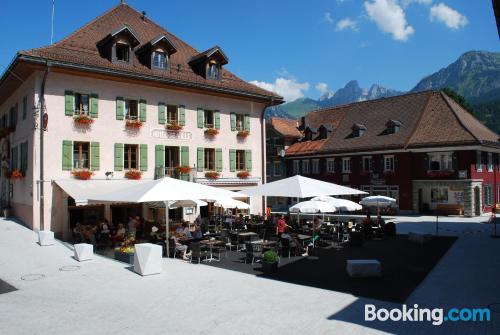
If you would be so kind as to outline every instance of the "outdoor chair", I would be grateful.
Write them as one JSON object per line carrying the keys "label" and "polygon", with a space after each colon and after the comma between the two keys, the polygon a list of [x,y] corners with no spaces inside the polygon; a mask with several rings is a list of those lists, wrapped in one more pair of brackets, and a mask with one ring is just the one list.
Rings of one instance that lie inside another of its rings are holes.
{"label": "outdoor chair", "polygon": [[231,233],[229,238],[229,242],[226,245],[226,249],[228,246],[230,251],[233,249],[231,248],[235,248],[236,251],[238,251],[239,240],[238,239],[238,235],[234,233]]}
{"label": "outdoor chair", "polygon": [[192,264],[193,260],[198,260],[198,264],[200,263],[202,259],[204,259],[208,258],[209,254],[208,250],[203,249],[202,250],[201,245],[199,242],[195,242],[190,244],[191,253],[189,257]]}
{"label": "outdoor chair", "polygon": [[245,263],[247,263],[247,260],[251,259],[252,264],[253,266],[254,261],[257,260],[261,260],[263,256],[263,246],[262,244],[254,243],[246,243],[246,254]]}
{"label": "outdoor chair", "polygon": [[288,253],[288,258],[290,258],[293,250],[295,255],[298,248],[298,246],[297,246],[288,239],[286,238],[282,238],[280,244],[280,255],[283,256],[287,253]]}

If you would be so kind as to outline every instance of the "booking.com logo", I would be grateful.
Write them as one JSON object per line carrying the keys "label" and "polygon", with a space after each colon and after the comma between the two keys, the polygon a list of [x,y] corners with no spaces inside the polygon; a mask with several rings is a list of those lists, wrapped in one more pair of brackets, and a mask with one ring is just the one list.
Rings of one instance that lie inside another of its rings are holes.
{"label": "booking.com logo", "polygon": [[401,308],[394,308],[389,310],[384,308],[377,309],[376,305],[370,304],[365,304],[365,321],[389,321],[422,322],[432,322],[432,324],[438,326],[446,322],[455,322],[486,321],[491,321],[491,313],[489,308],[451,308],[446,312],[441,308],[436,308],[432,309],[426,308],[419,308],[418,304],[414,304],[412,308],[404,304]]}

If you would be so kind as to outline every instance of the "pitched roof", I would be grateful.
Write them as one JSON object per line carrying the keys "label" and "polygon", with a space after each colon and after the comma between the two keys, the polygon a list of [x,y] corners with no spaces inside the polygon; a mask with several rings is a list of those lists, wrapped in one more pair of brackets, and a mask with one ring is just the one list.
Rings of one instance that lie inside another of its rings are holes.
{"label": "pitched roof", "polygon": [[[498,140],[499,136],[486,127],[445,94],[437,91],[427,91],[350,104],[309,113],[305,118],[305,122],[317,126],[321,124],[335,124],[333,133],[327,138],[326,142],[319,144],[314,153],[338,153],[439,146],[474,145],[499,145]],[[294,155],[311,154],[311,147],[306,145],[307,142],[320,142],[319,141],[298,142],[289,147],[286,155]],[[391,120],[398,120],[402,125],[397,133],[386,133],[387,123]],[[362,124],[367,128],[361,137],[351,137],[353,124]]]}
{"label": "pitched roof", "polygon": [[[192,59],[220,49],[216,47],[209,49],[204,53],[200,53],[189,45],[126,4],[122,3],[92,21],[60,41],[50,46],[29,50],[21,51],[18,55],[27,59],[36,58],[53,61],[61,66],[65,64],[81,65],[90,70],[103,69],[116,71],[122,75],[140,75],[142,79],[147,79],[163,81],[171,85],[192,87],[267,100],[273,100],[278,103],[282,103],[282,98],[278,95],[265,90],[244,81],[227,70],[223,68],[221,72],[221,80],[208,80],[194,72],[188,62]],[[170,58],[171,70],[167,71],[156,69],[152,69],[140,63],[136,58],[132,64],[123,64],[113,63],[100,55],[97,44],[111,34],[127,27],[140,43],[138,48],[152,41],[159,36],[165,36],[175,47],[177,51]]]}
{"label": "pitched roof", "polygon": [[500,38],[500,0],[493,0],[493,7],[496,18],[498,32]]}
{"label": "pitched roof", "polygon": [[286,137],[298,138],[302,137],[302,133],[297,129],[297,121],[292,119],[288,119],[275,117],[271,117],[269,122],[273,128],[281,134]]}

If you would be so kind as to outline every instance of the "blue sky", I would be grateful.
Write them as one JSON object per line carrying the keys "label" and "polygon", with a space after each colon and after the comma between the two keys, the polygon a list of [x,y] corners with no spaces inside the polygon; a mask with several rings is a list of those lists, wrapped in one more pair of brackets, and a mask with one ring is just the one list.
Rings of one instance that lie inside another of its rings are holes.
{"label": "blue sky", "polygon": [[[264,87],[276,90],[290,100],[303,96],[316,98],[326,90],[336,91],[350,80],[357,79],[362,87],[367,87],[373,83],[400,90],[409,90],[422,78],[451,63],[463,53],[470,50],[500,51],[500,45],[490,0],[250,0],[220,0],[214,3],[179,0],[126,0],[128,4],[140,11],[145,10],[148,16],[197,49],[204,50],[214,45],[220,45],[231,60],[227,67],[245,80],[257,82]],[[50,30],[51,0],[2,0],[0,27],[5,40],[0,55],[0,69],[2,73],[18,50],[27,49],[50,44]],[[119,0],[56,0],[55,40],[59,40],[103,12],[119,3]]]}

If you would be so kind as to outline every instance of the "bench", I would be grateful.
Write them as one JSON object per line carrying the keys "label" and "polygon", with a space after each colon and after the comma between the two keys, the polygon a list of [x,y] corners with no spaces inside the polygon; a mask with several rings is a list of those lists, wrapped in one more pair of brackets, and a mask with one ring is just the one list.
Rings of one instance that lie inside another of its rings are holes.
{"label": "bench", "polygon": [[357,278],[380,277],[382,276],[381,268],[381,264],[378,260],[372,259],[362,259],[360,260],[347,260],[346,272],[350,277]]}
{"label": "bench", "polygon": [[463,205],[451,204],[438,204],[436,210],[437,213],[444,215],[463,215],[464,211]]}
{"label": "bench", "polygon": [[431,234],[415,233],[411,232],[408,234],[408,238],[410,242],[421,244],[429,243],[433,236]]}
{"label": "bench", "polygon": [[54,244],[54,232],[50,231],[40,230],[38,233],[39,245],[42,246],[49,246]]}
{"label": "bench", "polygon": [[93,245],[91,244],[82,243],[78,244],[74,244],[74,258],[81,262],[82,261],[90,260],[92,259],[94,254],[93,249]]}

